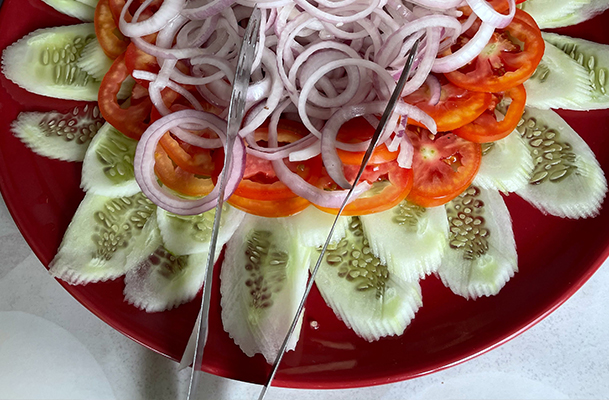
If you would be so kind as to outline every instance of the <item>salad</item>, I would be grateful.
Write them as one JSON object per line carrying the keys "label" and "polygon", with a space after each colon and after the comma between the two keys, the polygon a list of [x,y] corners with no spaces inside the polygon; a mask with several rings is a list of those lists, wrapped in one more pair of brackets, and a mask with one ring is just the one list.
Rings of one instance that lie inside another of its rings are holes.
{"label": "salad", "polygon": [[[214,190],[225,150],[240,154],[229,172],[228,202],[219,242],[227,247],[221,269],[222,326],[247,355],[260,353],[273,360],[306,284],[308,266],[315,257],[347,188],[356,183],[358,197],[349,205],[316,281],[320,293],[339,318],[359,336],[369,341],[403,333],[423,303],[419,280],[433,272],[456,294],[472,299],[496,294],[518,269],[510,216],[499,192],[514,192],[547,213],[570,218],[596,216],[607,189],[605,177],[588,146],[551,108],[591,109],[607,107],[606,82],[607,51],[601,45],[540,31],[535,20],[511,1],[397,2],[318,2],[318,9],[306,1],[257,3],[267,15],[248,97],[248,113],[236,148],[223,149],[226,109],[240,33],[253,4],[224,2],[132,1],[99,0],[93,13],[94,23],[37,31],[3,51],[3,70],[8,78],[39,94],[98,101],[98,106],[75,110],[71,115],[23,113],[12,128],[35,152],[67,160],[84,160],[82,188],[88,191],[52,264],[51,273],[74,285],[125,277],[125,300],[150,312],[162,311],[192,300],[200,289],[213,218]],[[423,43],[402,100],[361,182],[352,182],[373,129],[413,42],[421,36]],[[40,73],[29,60],[37,60],[48,73]],[[568,84],[555,85],[564,75],[571,78]]]}

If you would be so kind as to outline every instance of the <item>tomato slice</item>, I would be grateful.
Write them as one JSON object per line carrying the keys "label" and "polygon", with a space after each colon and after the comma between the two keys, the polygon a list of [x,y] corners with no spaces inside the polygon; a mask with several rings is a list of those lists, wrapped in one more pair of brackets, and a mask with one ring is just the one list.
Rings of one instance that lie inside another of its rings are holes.
{"label": "tomato slice", "polygon": [[94,19],[95,33],[101,47],[108,57],[115,59],[125,51],[130,42],[129,38],[123,36],[118,28],[109,5],[109,0],[100,0],[97,5],[95,10]]}
{"label": "tomato slice", "polygon": [[[401,168],[396,161],[391,161],[383,164],[368,165],[364,171],[362,178],[372,184],[372,188],[350,203],[345,208],[342,215],[365,215],[384,211],[394,207],[404,200],[409,193],[413,185],[413,170]],[[323,174],[317,186],[329,190],[336,190],[336,185],[327,174]],[[348,179],[353,180],[359,169],[359,166],[348,166],[347,164],[345,174]],[[338,209],[327,208],[315,206],[321,210],[329,213],[336,214]]]}
{"label": "tomato slice", "polygon": [[[285,184],[278,179],[270,161],[259,158],[251,154],[247,154],[245,171],[243,179],[233,194],[246,199],[267,201],[278,200],[285,200],[297,197]],[[289,168],[310,184],[315,184],[321,175],[322,165],[320,156],[309,160],[298,162],[285,162]],[[292,143],[307,135],[308,131],[304,125],[298,122],[287,120],[280,120],[278,124],[278,140],[280,144]],[[268,137],[268,129],[264,126],[255,131],[255,138],[259,144],[265,142]]]}
{"label": "tomato slice", "polygon": [[[362,117],[358,117],[347,121],[342,125],[337,134],[337,140],[341,142],[350,144],[359,143],[370,140],[374,134],[375,128],[367,121]],[[390,152],[385,144],[381,144],[375,148],[369,161],[370,165],[380,164],[395,160],[398,156],[398,152]],[[350,165],[361,165],[366,151],[358,152],[353,152],[337,149],[337,152],[343,164]]]}
{"label": "tomato slice", "polygon": [[254,215],[271,218],[285,217],[293,215],[307,208],[311,203],[307,200],[297,196],[282,200],[260,200],[250,199],[233,194],[227,201],[231,205],[241,210]]}
{"label": "tomato slice", "polygon": [[157,146],[155,153],[155,165],[154,169],[157,176],[162,183],[167,187],[183,195],[197,197],[201,197],[210,193],[214,187],[214,183],[211,177],[202,177],[186,171],[182,169],[172,162],[167,153],[162,146]]}
{"label": "tomato slice", "polygon": [[141,97],[136,102],[134,97],[127,108],[118,103],[117,95],[120,89],[122,84],[130,75],[124,61],[124,56],[122,53],[114,62],[111,67],[102,80],[98,96],[98,103],[102,117],[115,128],[127,136],[138,140],[149,124],[149,118],[152,107],[152,103],[148,96]]}
{"label": "tomato slice", "polygon": [[[534,73],[544,53],[544,42],[539,29],[531,25],[528,21],[530,17],[524,12],[517,9],[513,20],[508,27],[495,31],[492,38],[477,58],[459,70],[444,74],[451,82],[460,87],[475,91],[498,93],[523,83]],[[471,39],[464,34],[457,46],[462,45]],[[452,52],[455,48],[446,50],[448,55]]]}
{"label": "tomato slice", "polygon": [[[425,85],[413,93],[405,97],[404,101],[418,107],[432,117],[435,121],[439,132],[451,131],[461,127],[473,121],[481,115],[492,104],[492,94],[484,92],[476,92],[461,88],[449,82],[442,76],[438,77],[441,84],[441,96],[439,102],[435,105],[430,105],[429,101],[431,94],[429,87]],[[419,122],[409,119],[407,123],[423,127]]]}
{"label": "tomato slice", "polygon": [[168,132],[160,139],[159,143],[173,162],[182,169],[193,174],[207,176],[212,176],[216,168],[216,164],[211,150],[198,147],[182,142],[175,138]]}
{"label": "tomato slice", "polygon": [[414,180],[413,187],[406,199],[424,207],[432,207],[442,205],[455,198],[469,186],[477,174],[480,165],[482,153],[480,144],[467,141],[452,133],[439,134],[435,137],[427,130],[417,127],[412,127],[407,131],[414,148],[413,165]]}
{"label": "tomato slice", "polygon": [[469,124],[454,130],[454,133],[463,138],[476,143],[485,143],[495,141],[503,138],[509,135],[517,126],[522,117],[524,111],[526,100],[526,91],[523,85],[519,85],[501,94],[502,97],[507,97],[511,98],[511,102],[503,119],[498,121],[493,108],[486,111],[475,120]]}
{"label": "tomato slice", "polygon": [[[125,54],[125,63],[130,73],[132,74],[134,70],[142,70],[154,73],[159,73],[160,68],[155,57],[141,50],[131,42],[126,49]],[[138,80],[138,83],[146,87],[149,83],[148,81]]]}

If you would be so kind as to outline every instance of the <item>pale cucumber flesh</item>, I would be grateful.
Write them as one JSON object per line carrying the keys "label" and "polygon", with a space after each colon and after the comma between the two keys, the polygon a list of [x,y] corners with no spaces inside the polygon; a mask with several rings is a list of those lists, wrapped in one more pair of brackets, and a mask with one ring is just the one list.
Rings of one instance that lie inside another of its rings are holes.
{"label": "pale cucumber flesh", "polygon": [[436,271],[441,262],[443,254],[448,244],[448,226],[446,214],[444,207],[423,208],[405,200],[397,206],[384,212],[359,217],[373,254],[388,268],[389,272],[407,282],[414,282]]}
{"label": "pale cucumber flesh", "polygon": [[[154,215],[147,222],[135,243],[133,251],[127,256],[127,264],[133,266],[125,275],[125,284],[124,293],[126,301],[147,312],[159,312],[171,309],[192,300],[200,290],[203,284],[208,253],[206,252],[182,256],[173,255],[165,248]],[[217,251],[216,258],[220,255]]]}
{"label": "pale cucumber flesh", "polygon": [[[291,229],[277,219],[258,217],[248,214],[233,236],[228,242],[221,270],[221,294],[222,320],[224,329],[246,355],[251,356],[261,352],[269,363],[273,362],[293,320],[307,283],[309,250],[301,245]],[[298,340],[302,319],[301,315],[298,326],[288,345],[288,349],[294,349]]]}
{"label": "pale cucumber flesh", "polygon": [[94,20],[95,6],[91,6],[91,4],[87,4],[83,1],[71,0],[41,0],[61,13],[68,15],[81,20],[85,22],[91,22]]}
{"label": "pale cucumber flesh", "polygon": [[85,46],[91,41],[96,40],[93,22],[83,24],[40,29],[31,33],[4,49],[2,56],[2,71],[6,77],[21,87],[35,94],[71,100],[96,101],[101,81],[96,79],[77,66],[77,62]]}
{"label": "pale cucumber flesh", "polygon": [[518,6],[523,10],[529,13],[536,21],[541,29],[556,28],[574,25],[590,19],[599,14],[609,7],[609,0],[528,0]]}
{"label": "pale cucumber flesh", "polygon": [[587,70],[579,63],[549,42],[545,42],[545,48],[544,55],[533,76],[523,83],[527,94],[526,105],[543,109],[555,108],[570,109],[579,109],[586,108],[591,99],[593,90]]}
{"label": "pale cucumber flesh", "polygon": [[86,153],[83,164],[81,186],[85,191],[111,197],[129,196],[139,192],[140,188],[135,179],[133,163],[137,141],[127,137],[113,127],[109,123],[105,123],[92,141]]}
{"label": "pale cucumber flesh", "polygon": [[543,32],[542,34],[545,41],[550,43],[574,60],[584,68],[588,77],[588,83],[590,90],[590,96],[586,99],[569,99],[574,101],[575,105],[569,108],[579,110],[603,109],[609,108],[609,45],[595,43],[587,40],[551,33]]}
{"label": "pale cucumber flesh", "polygon": [[545,213],[568,218],[583,218],[597,215],[607,192],[607,184],[605,176],[594,154],[585,142],[558,114],[551,110],[539,110],[532,108],[526,108],[523,117],[524,122],[518,127],[518,131],[525,140],[534,161],[534,169],[527,185],[515,192]]}
{"label": "pale cucumber flesh", "polygon": [[481,189],[471,185],[465,192],[446,205],[450,228],[449,247],[445,253],[442,264],[437,273],[443,283],[456,294],[473,300],[478,297],[495,295],[517,271],[517,254],[510,214],[501,196],[497,191]]}
{"label": "pale cucumber flesh", "polygon": [[498,190],[505,193],[513,192],[523,187],[527,184],[533,168],[533,160],[529,150],[518,132],[516,130],[506,137],[494,142],[482,145],[483,151],[483,155],[480,167],[473,184],[485,189],[489,189]]}
{"label": "pale cucumber flesh", "polygon": [[137,237],[141,234],[145,224],[157,207],[140,193],[130,197],[112,198],[87,193],[79,206],[64,236],[57,254],[50,264],[50,270],[51,274],[71,284],[83,284],[114,279],[125,274],[133,265],[127,264],[127,257],[133,249]]}
{"label": "pale cucumber flesh", "polygon": [[[373,255],[359,217],[349,217],[349,228],[345,237],[340,242],[328,249],[321,262],[315,281],[316,285],[325,301],[340,319],[359,336],[369,341],[377,340],[382,337],[402,334],[422,304],[420,288],[418,281],[406,282],[390,272],[386,265],[381,262],[379,258]],[[311,268],[313,268],[319,256],[319,250],[312,252]]]}
{"label": "pale cucumber flesh", "polygon": [[100,114],[98,106],[88,104],[83,107],[74,107],[71,112],[63,113],[55,111],[43,113],[39,112],[23,112],[19,114],[17,119],[11,124],[11,131],[34,152],[45,157],[67,161],[82,161],[92,139],[103,125],[104,121]]}

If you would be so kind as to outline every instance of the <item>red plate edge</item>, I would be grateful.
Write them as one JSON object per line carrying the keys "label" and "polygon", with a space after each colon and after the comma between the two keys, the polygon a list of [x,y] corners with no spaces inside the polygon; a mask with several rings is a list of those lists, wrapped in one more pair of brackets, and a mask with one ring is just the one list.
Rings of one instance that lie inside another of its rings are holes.
{"label": "red plate edge", "polygon": [[[315,389],[348,388],[383,384],[416,377],[453,366],[477,356],[506,342],[534,325],[558,307],[582,286],[602,264],[609,254],[609,249],[605,246],[590,263],[584,272],[569,284],[568,288],[548,301],[549,306],[541,308],[530,317],[500,334],[492,335],[483,339],[475,346],[470,347],[468,351],[445,358],[441,364],[430,365],[413,368],[406,374],[402,372],[383,372],[382,376],[369,372],[367,377],[361,375],[355,379],[348,374],[341,376],[333,376],[331,382],[318,378],[312,381],[306,380],[307,372],[298,375],[280,374],[274,383],[278,386]],[[33,0],[25,1],[7,0],[0,11],[0,26],[7,27],[6,23],[2,23],[10,12],[11,6],[14,11],[18,7],[20,16],[27,15],[18,25],[23,32],[15,38],[8,34],[2,41],[1,48],[35,27],[27,25],[36,23],[39,28],[41,20],[47,26],[72,23],[75,21],[60,15],[40,2]],[[35,238],[35,234],[28,225],[30,222],[11,192],[13,184],[5,175],[9,170],[9,165],[5,163],[4,150],[0,159],[0,190],[3,194],[7,205],[20,230],[40,260],[47,266],[50,260],[48,250]],[[161,349],[150,342],[148,338],[106,312],[97,304],[83,294],[88,291],[89,286],[72,286],[60,281],[60,284],[88,309],[111,326],[137,342],[168,357],[175,359],[178,353]],[[227,370],[216,364],[203,365],[206,371],[231,378],[258,382],[262,382],[268,367],[258,357],[250,360],[261,371],[244,379],[243,373]],[[37,97],[34,101],[41,110],[68,106],[74,103],[45,99],[35,96],[23,95],[27,106],[32,98]],[[51,165],[62,173],[71,174],[67,187],[79,178],[74,173],[74,168],[58,162],[41,162]],[[298,368],[296,353],[303,350],[302,342],[296,351],[288,354],[283,370]],[[178,309],[187,310],[186,314],[195,316],[198,306],[193,302]],[[1,85],[9,87],[10,95],[21,102],[19,93],[4,80]],[[424,290],[431,285],[436,292],[441,292],[442,288],[437,288],[437,282],[429,282],[434,278],[428,278],[424,283]],[[65,208],[73,211],[81,198],[77,196]],[[511,196],[508,200],[508,205],[516,203],[518,207],[528,207]],[[311,309],[320,302],[319,294],[314,294],[312,299]],[[602,26],[599,17],[595,22],[586,22],[588,26]],[[348,343],[361,344],[346,332]],[[380,341],[382,343],[400,342],[395,338]],[[91,286],[109,286],[119,282],[90,285]],[[328,317],[328,313],[321,313],[322,319]],[[11,146],[19,146],[14,141],[3,139],[12,142]],[[504,291],[509,288],[511,283],[516,283],[509,281]],[[324,366],[323,362],[311,366]],[[37,158],[33,163],[41,163]],[[595,41],[601,39],[589,37]],[[181,346],[172,346],[174,350]],[[603,30],[596,30],[599,35]],[[27,12],[28,6],[32,12]],[[417,323],[417,317],[412,324]],[[308,336],[307,332],[302,333]]]}

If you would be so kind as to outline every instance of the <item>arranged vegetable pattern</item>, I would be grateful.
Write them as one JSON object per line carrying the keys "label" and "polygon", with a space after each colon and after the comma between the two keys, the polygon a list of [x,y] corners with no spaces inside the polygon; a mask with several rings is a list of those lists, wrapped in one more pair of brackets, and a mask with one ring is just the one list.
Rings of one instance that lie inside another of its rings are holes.
{"label": "arranged vegetable pattern", "polygon": [[[228,247],[221,271],[222,317],[224,328],[247,355],[261,354],[273,361],[306,285],[308,266],[314,263],[347,188],[357,184],[355,198],[347,207],[315,281],[323,298],[345,324],[367,341],[402,334],[423,302],[418,281],[433,272],[457,295],[473,299],[497,294],[519,268],[509,212],[499,192],[514,192],[544,212],[566,218],[592,217],[598,213],[608,188],[604,174],[587,144],[550,107],[580,110],[607,108],[608,46],[539,31],[538,21],[543,9],[568,10],[571,3],[540,0],[370,1],[318,1],[316,8],[308,1],[213,1],[200,6],[180,0],[125,0],[73,1],[44,1],[88,23],[34,31],[2,52],[3,74],[23,88],[42,95],[78,100],[97,100],[98,107],[75,108],[71,114],[23,112],[11,128],[31,149],[44,156],[83,163],[82,186],[85,196],[50,267],[52,274],[72,284],[94,283],[125,275],[125,300],[149,312],[162,312],[194,299],[202,284],[217,195],[215,185],[226,151],[234,151],[219,244]],[[265,16],[248,98],[248,111],[235,148],[223,148],[228,100],[244,21],[256,3]],[[360,182],[353,182],[378,118],[405,62],[407,52],[417,38],[423,38],[415,66],[396,111]],[[579,7],[580,15],[593,15],[604,8],[600,1]],[[556,25],[568,14],[557,12]],[[542,26],[557,26],[546,18]],[[567,85],[555,84],[567,76]]]}

